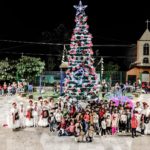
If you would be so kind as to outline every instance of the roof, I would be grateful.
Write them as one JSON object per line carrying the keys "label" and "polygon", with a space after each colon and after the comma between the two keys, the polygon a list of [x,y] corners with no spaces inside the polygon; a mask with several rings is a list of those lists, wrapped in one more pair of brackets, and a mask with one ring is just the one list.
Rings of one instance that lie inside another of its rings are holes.
{"label": "roof", "polygon": [[146,29],[145,31],[139,40],[143,41],[147,41],[150,40],[150,33],[149,29]]}

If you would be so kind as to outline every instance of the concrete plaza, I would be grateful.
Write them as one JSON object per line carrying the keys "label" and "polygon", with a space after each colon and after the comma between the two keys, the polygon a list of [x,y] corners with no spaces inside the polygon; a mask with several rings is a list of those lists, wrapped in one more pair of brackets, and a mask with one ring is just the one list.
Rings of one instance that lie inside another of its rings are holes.
{"label": "concrete plaza", "polygon": [[[146,136],[146,135],[143,137],[139,135],[138,137],[134,138],[132,138],[130,134],[128,135],[109,136],[105,137],[96,136],[94,137],[94,141],[91,143],[76,143],[74,137],[59,137],[54,133],[50,133],[48,128],[27,128],[17,131],[13,132],[12,130],[2,126],[6,121],[7,116],[9,108],[10,108],[12,100],[16,99],[18,103],[22,101],[22,102],[26,103],[25,100],[21,99],[17,97],[0,97],[0,150],[85,150],[137,150],[142,150],[140,149],[149,150],[150,148],[150,136]],[[146,95],[146,96],[147,101],[150,97],[150,95]]]}

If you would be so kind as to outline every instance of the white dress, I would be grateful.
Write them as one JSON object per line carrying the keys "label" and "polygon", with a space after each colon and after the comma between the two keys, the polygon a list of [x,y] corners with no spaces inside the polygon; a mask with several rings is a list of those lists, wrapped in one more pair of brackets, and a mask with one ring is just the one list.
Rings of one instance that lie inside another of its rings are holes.
{"label": "white dress", "polygon": [[8,127],[14,129],[21,127],[20,126],[19,116],[19,112],[17,108],[12,108],[8,117],[7,123],[8,121]]}
{"label": "white dress", "polygon": [[[146,116],[147,117],[149,117],[150,115],[150,108],[148,107],[147,109],[143,109],[141,113],[142,114]],[[145,122],[145,134],[150,134],[150,120],[149,123],[146,124]]]}
{"label": "white dress", "polygon": [[40,111],[38,107],[39,106],[34,106],[33,111],[32,115],[33,113],[33,121],[34,127],[37,127],[38,126],[39,116],[39,111]]}
{"label": "white dress", "polygon": [[27,107],[26,116],[26,127],[33,127],[33,119],[32,112],[33,110],[31,106],[29,106]]}
{"label": "white dress", "polygon": [[23,107],[24,108],[20,108],[19,111],[19,115],[20,123],[20,127],[25,127],[25,108]]}
{"label": "white dress", "polygon": [[48,108],[43,108],[42,112],[41,112],[38,124],[38,126],[45,127],[46,127],[50,124],[48,122],[49,112]]}
{"label": "white dress", "polygon": [[141,120],[141,114],[139,113],[135,113],[136,119],[137,117],[138,125],[136,129],[136,131],[141,132],[140,124]]}

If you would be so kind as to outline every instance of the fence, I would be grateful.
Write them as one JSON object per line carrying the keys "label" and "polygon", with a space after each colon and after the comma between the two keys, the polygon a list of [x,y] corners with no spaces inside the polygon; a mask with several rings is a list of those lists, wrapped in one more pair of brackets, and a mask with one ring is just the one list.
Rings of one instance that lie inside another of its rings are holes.
{"label": "fence", "polygon": [[[34,85],[38,86],[39,85],[41,84],[43,86],[47,86],[52,85],[56,83],[60,83],[61,80],[64,80],[65,76],[65,72],[63,71],[45,71],[47,72],[43,72],[45,73],[39,77],[37,77],[34,81]],[[103,78],[104,80],[105,78],[107,82],[111,82],[111,84],[115,84],[117,82],[121,82],[125,83],[126,79],[126,73],[125,71],[111,72],[111,76],[109,71],[104,71]],[[100,72],[97,72],[99,78],[99,82],[101,80],[101,76]]]}

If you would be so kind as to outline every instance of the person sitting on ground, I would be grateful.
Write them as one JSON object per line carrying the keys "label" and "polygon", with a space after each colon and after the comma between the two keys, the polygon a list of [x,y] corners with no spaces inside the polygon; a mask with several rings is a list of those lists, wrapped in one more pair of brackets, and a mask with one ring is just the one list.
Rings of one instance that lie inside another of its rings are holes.
{"label": "person sitting on ground", "polygon": [[71,121],[70,126],[65,129],[65,132],[67,136],[71,136],[75,134],[75,126],[73,121]]}
{"label": "person sitting on ground", "polygon": [[58,136],[62,136],[66,135],[65,132],[66,126],[66,122],[64,116],[61,120],[61,121],[58,126],[59,130],[58,132]]}

